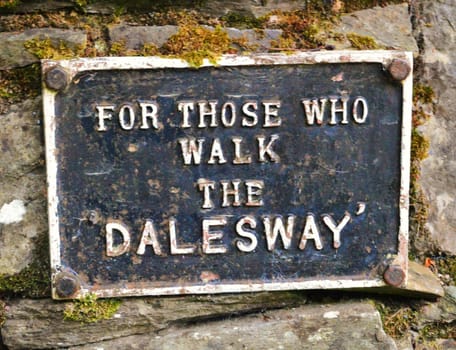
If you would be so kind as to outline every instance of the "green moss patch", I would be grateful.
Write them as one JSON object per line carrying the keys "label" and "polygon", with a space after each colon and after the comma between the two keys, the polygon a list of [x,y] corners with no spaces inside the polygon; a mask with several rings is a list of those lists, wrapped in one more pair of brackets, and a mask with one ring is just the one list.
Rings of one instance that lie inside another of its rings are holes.
{"label": "green moss patch", "polygon": [[0,296],[12,296],[35,297],[44,297],[50,295],[50,265],[48,251],[48,241],[47,234],[43,234],[37,241],[35,247],[35,257],[32,263],[18,274],[12,275],[0,275]]}
{"label": "green moss patch", "polygon": [[[411,243],[410,252],[411,258],[418,254],[415,248],[416,242],[421,241],[427,241],[427,245],[430,245],[429,238],[429,233],[426,226],[429,205],[420,187],[419,182],[421,171],[421,163],[428,155],[430,144],[429,140],[418,130],[420,126],[427,122],[430,117],[434,107],[434,93],[431,87],[420,84],[415,84],[413,94],[413,102],[412,125],[413,123],[411,146],[411,162],[410,205],[410,226],[412,234],[410,238]],[[424,251],[419,254],[423,255]]]}
{"label": "green moss patch", "polygon": [[348,33],[346,36],[350,43],[352,47],[357,49],[364,50],[375,49],[379,49],[382,47],[381,46],[377,44],[374,38],[368,36],[364,36],[353,33]]}
{"label": "green moss patch", "polygon": [[196,67],[202,65],[203,59],[207,58],[211,63],[215,63],[222,54],[229,53],[231,48],[231,41],[227,34],[221,27],[217,27],[213,30],[193,23],[183,24],[179,27],[179,32],[169,38],[162,48],[164,54],[181,58],[187,61],[191,65]]}
{"label": "green moss patch", "polygon": [[121,305],[121,301],[116,299],[98,300],[94,294],[87,294],[87,295],[66,305],[64,312],[64,320],[73,321],[84,323],[93,323],[102,320],[110,319],[117,311]]}
{"label": "green moss patch", "polygon": [[54,43],[50,38],[46,38],[44,39],[33,39],[25,42],[24,46],[29,52],[33,54],[37,57],[41,59],[65,59],[74,58],[80,56],[82,53],[83,48],[82,47],[75,49],[70,48],[64,41],[59,41],[58,44]]}
{"label": "green moss patch", "polygon": [[19,0],[0,0],[0,9],[5,8],[13,8],[17,6],[20,2]]}
{"label": "green moss patch", "polygon": [[302,10],[298,11],[287,12],[277,11],[273,11],[267,18],[269,28],[282,29],[282,36],[277,42],[272,45],[274,49],[284,49],[284,51],[291,49],[301,50],[306,49],[311,49],[320,47],[324,44],[319,32],[325,31],[325,30],[329,23],[321,13],[307,10]]}
{"label": "green moss patch", "polygon": [[33,98],[37,96],[41,93],[41,73],[39,64],[34,64],[26,67],[4,71],[0,71],[0,114],[6,112],[7,106],[24,100],[28,98]]}

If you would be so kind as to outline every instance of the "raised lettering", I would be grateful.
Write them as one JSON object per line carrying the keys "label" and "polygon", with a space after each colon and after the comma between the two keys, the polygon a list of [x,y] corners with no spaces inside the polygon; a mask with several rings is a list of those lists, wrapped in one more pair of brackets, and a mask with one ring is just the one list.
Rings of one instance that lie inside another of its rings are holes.
{"label": "raised lettering", "polygon": [[151,245],[153,250],[156,255],[162,255],[162,253],[160,245],[158,241],[156,231],[152,220],[146,220],[143,231],[142,232],[140,243],[139,245],[136,253],[139,255],[144,255],[145,253],[145,249],[147,245]]}
{"label": "raised lettering", "polygon": [[149,129],[150,127],[148,120],[149,118],[152,122],[152,126],[154,129],[158,129],[158,122],[157,118],[158,110],[158,105],[154,102],[140,102],[139,104],[141,108],[141,124],[140,129]]}
{"label": "raised lettering", "polygon": [[266,155],[268,155],[270,160],[273,162],[280,162],[280,158],[278,154],[273,151],[272,147],[273,143],[279,139],[279,135],[275,134],[272,134],[269,141],[265,146],[265,142],[266,138],[263,136],[257,136],[258,145],[259,153],[258,151],[259,157],[259,161],[262,162],[267,162]]}
{"label": "raised lettering", "polygon": [[281,106],[281,102],[279,101],[268,101],[262,103],[264,107],[264,122],[263,126],[266,127],[277,127],[281,125],[281,119],[278,115],[278,110]]}
{"label": "raised lettering", "polygon": [[198,146],[196,143],[196,139],[192,138],[177,139],[181,146],[182,155],[185,165],[196,164],[200,164],[201,160],[202,152],[202,146],[205,140],[204,138],[200,138],[197,140]]}
{"label": "raised lettering", "polygon": [[341,246],[340,237],[341,232],[343,229],[351,219],[351,218],[350,214],[346,212],[343,218],[339,224],[337,224],[331,216],[327,214],[323,215],[323,221],[333,234],[333,246],[336,250],[337,249]]}
{"label": "raised lettering", "polygon": [[319,100],[315,99],[310,100],[308,99],[304,99],[301,101],[304,106],[306,116],[307,124],[313,126],[316,120],[317,125],[321,125],[323,122],[323,118],[326,104],[327,100],[326,98],[320,98]]}
{"label": "raised lettering", "polygon": [[[122,223],[118,221],[111,221],[106,224],[106,255],[109,257],[114,257],[122,255],[127,252],[130,246],[130,234],[127,226]],[[114,231],[118,232],[122,237],[122,243],[114,246]]]}
{"label": "raised lettering", "polygon": [[96,106],[96,108],[98,112],[97,119],[98,117],[98,126],[97,131],[106,131],[107,129],[106,125],[105,124],[105,120],[111,120],[112,118],[112,113],[104,113],[109,111],[113,112],[115,107],[114,105],[108,105],[106,106]]}
{"label": "raised lettering", "polygon": [[223,238],[223,231],[211,231],[211,227],[216,226],[222,226],[226,225],[226,219],[222,217],[218,218],[203,219],[202,224],[202,249],[203,253],[208,254],[221,254],[226,253],[227,249],[225,245],[221,244],[211,244],[211,241],[220,240]]}
{"label": "raised lettering", "polygon": [[279,234],[281,237],[284,249],[289,249],[291,242],[295,220],[295,216],[291,215],[287,217],[287,224],[285,228],[282,216],[275,217],[271,228],[271,218],[267,216],[263,218],[263,222],[265,229],[265,233],[267,244],[267,248],[269,251],[273,251],[275,247],[275,243]]}
{"label": "raised lettering", "polygon": [[257,248],[258,242],[257,238],[254,231],[247,230],[243,228],[243,227],[248,225],[251,229],[255,229],[257,224],[253,216],[245,216],[240,219],[236,224],[236,233],[240,236],[250,241],[247,242],[243,240],[239,240],[235,243],[238,249],[243,252],[251,252]]}
{"label": "raised lettering", "polygon": [[320,233],[315,221],[315,218],[313,214],[308,214],[306,218],[306,220],[301,239],[299,245],[299,249],[304,250],[305,246],[306,246],[307,240],[312,239],[314,240],[314,243],[317,250],[321,250],[323,248],[320,237]]}
{"label": "raised lettering", "polygon": [[176,221],[174,218],[170,218],[169,221],[169,225],[170,247],[170,252],[172,255],[183,254],[191,254],[195,252],[196,248],[195,246],[188,244],[178,247],[177,242],[177,237]]}

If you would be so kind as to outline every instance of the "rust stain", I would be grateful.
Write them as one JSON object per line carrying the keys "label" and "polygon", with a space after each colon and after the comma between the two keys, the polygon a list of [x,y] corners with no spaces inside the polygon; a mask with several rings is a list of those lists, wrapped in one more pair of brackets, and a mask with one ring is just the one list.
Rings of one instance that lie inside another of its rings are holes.
{"label": "rust stain", "polygon": [[217,274],[213,272],[209,271],[202,271],[200,275],[200,280],[205,283],[220,280],[220,276]]}

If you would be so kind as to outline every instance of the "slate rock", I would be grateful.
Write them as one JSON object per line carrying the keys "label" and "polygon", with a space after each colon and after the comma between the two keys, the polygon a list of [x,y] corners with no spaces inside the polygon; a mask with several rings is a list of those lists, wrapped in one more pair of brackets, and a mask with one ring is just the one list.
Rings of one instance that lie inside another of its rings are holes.
{"label": "slate rock", "polygon": [[301,0],[270,0],[266,1],[254,0],[212,0],[206,2],[201,6],[200,11],[213,16],[222,16],[232,12],[240,13],[245,15],[258,17],[263,16],[274,10],[289,11],[304,9],[306,6],[306,2]]}
{"label": "slate rock", "polygon": [[429,202],[429,215],[427,227],[438,250],[451,254],[456,254],[456,137],[456,121],[454,109],[454,103],[456,96],[456,2],[452,0],[444,0],[440,1],[421,1],[423,11],[418,15],[419,21],[418,36],[422,37],[422,71],[420,75],[420,83],[431,86],[434,91],[436,103],[435,113],[426,124],[420,127],[420,131],[430,140],[429,156],[422,162],[420,184]]}
{"label": "slate rock", "polygon": [[273,41],[278,41],[282,33],[282,30],[276,29],[267,29],[263,31],[259,32],[252,29],[248,29],[242,30],[234,28],[226,28],[225,30],[231,39],[237,39],[244,38],[252,49],[252,51],[259,52],[267,52],[271,45]]}
{"label": "slate rock", "polygon": [[[19,272],[31,262],[33,257],[34,239],[40,234],[46,234],[47,230],[46,189],[46,177],[44,169],[44,147],[41,136],[41,126],[38,122],[41,108],[41,97],[32,100],[28,100],[18,105],[14,105],[6,115],[0,116],[3,125],[0,131],[0,145],[2,152],[0,159],[0,208],[3,217],[0,222],[0,274],[14,274]],[[17,210],[22,210],[19,205],[12,205],[12,203],[22,203],[24,212],[22,216],[18,216]]]}
{"label": "slate rock", "polygon": [[305,298],[302,293],[258,293],[233,295],[141,298],[124,299],[117,313],[110,320],[103,320],[96,323],[82,323],[74,321],[63,321],[63,313],[67,302],[57,302],[47,299],[37,300],[25,299],[13,300],[7,304],[6,320],[1,330],[3,341],[9,350],[20,349],[64,348],[116,339],[121,337],[136,336],[144,334],[146,338],[150,338],[172,325],[179,325],[184,326],[191,323],[214,318],[233,317],[238,314],[244,314],[272,308],[289,307],[305,304]]}
{"label": "slate rock", "polygon": [[109,341],[77,347],[69,348],[75,350],[116,349],[166,349],[179,350],[196,349],[302,349],[324,350],[335,349],[392,349],[397,349],[395,343],[383,332],[379,314],[370,303],[349,302],[340,304],[326,305],[310,305],[297,308],[272,311],[218,321],[198,323],[185,328],[171,327],[157,334],[152,333],[115,339]]}
{"label": "slate rock", "polygon": [[144,44],[153,44],[158,47],[161,47],[170,37],[178,32],[178,26],[171,25],[157,26],[132,26],[121,24],[109,28],[109,36],[111,43],[125,43],[126,49],[133,50],[139,50],[143,48]]}
{"label": "slate rock", "polygon": [[[124,43],[127,50],[141,50],[145,44],[152,44],[160,48],[170,37],[178,32],[179,27],[171,25],[157,26],[132,26],[121,24],[109,28],[109,35],[111,43]],[[269,29],[265,30],[260,33],[252,29],[241,30],[234,28],[223,28],[231,39],[239,39],[244,38],[251,47],[256,51],[267,51],[271,46],[271,42],[279,39],[283,30],[273,29]],[[215,29],[209,26],[204,26],[210,30]]]}
{"label": "slate rock", "polygon": [[0,41],[2,44],[2,48],[0,51],[0,70],[4,70],[9,69],[27,66],[33,63],[39,62],[39,58],[27,51],[24,45],[27,41],[35,39],[41,40],[50,39],[53,44],[58,48],[62,41],[69,49],[75,50],[86,45],[87,38],[85,32],[78,30],[72,30],[49,28],[40,28],[38,29],[31,29],[21,32],[4,32],[0,33]]}
{"label": "slate rock", "polygon": [[[407,51],[412,51],[416,56],[418,53],[418,47],[413,35],[413,31],[407,3],[393,5],[382,7],[376,7],[369,9],[359,11],[341,16],[340,22],[334,27],[334,32],[345,34],[350,33],[354,33],[359,35],[372,37],[378,44],[390,49],[395,49]],[[337,41],[330,44],[334,44],[336,49],[346,49],[352,47],[348,41]]]}
{"label": "slate rock", "polygon": [[409,261],[408,272],[407,290],[410,294],[417,293],[421,294],[423,296],[435,296],[439,297],[445,295],[444,289],[443,289],[437,276],[431,272],[428,268],[420,264],[415,262]]}

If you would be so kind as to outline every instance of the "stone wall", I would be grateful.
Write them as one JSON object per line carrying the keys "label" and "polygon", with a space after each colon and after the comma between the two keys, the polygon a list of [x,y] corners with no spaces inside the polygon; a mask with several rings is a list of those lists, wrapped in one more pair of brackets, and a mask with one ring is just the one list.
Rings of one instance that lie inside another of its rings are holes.
{"label": "stone wall", "polygon": [[[143,2],[120,4],[114,2],[26,1],[20,4],[8,0],[0,2],[0,115],[0,148],[0,322],[3,347],[10,349],[41,349],[60,348],[83,349],[206,348],[237,349],[296,348],[331,349],[456,349],[452,340],[456,335],[456,209],[456,166],[453,109],[451,103],[456,97],[455,39],[456,5],[453,0],[415,0],[408,4],[395,1],[261,1],[251,0],[180,2],[171,6],[172,2],[152,6]],[[388,296],[393,290],[373,292],[285,292],[191,297],[130,298],[117,302],[90,300],[76,302],[55,302],[50,299],[45,169],[39,62],[40,58],[67,58],[85,56],[169,54],[180,55],[168,42],[182,25],[224,26],[230,41],[230,51],[290,51],[308,49],[394,49],[412,51],[415,57],[414,144],[412,164],[410,274],[409,291],[400,291],[405,296]]]}

